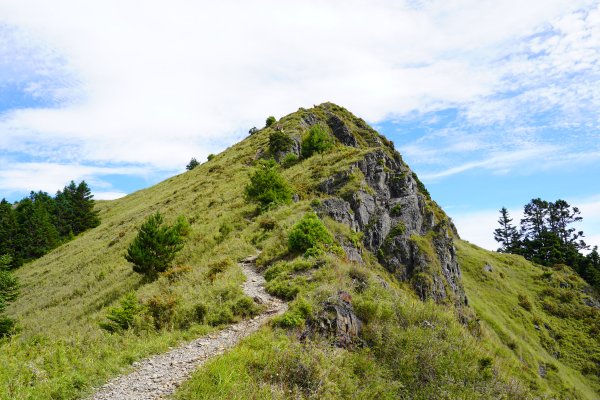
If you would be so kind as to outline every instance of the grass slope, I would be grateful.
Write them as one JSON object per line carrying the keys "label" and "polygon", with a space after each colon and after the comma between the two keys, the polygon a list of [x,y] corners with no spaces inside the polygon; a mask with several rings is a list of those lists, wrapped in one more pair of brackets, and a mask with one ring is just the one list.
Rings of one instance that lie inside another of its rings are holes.
{"label": "grass slope", "polygon": [[[569,268],[563,265],[552,268],[535,265],[519,256],[487,251],[463,241],[456,243],[463,275],[463,280],[468,297],[498,355],[511,358],[519,362],[523,377],[529,382],[530,387],[548,395],[560,394],[566,398],[580,398],[595,399],[599,397],[600,383],[598,376],[598,363],[600,359],[600,343],[597,332],[600,316],[598,310],[584,305],[583,300],[588,296],[582,291],[588,286]],[[491,271],[483,271],[486,264],[491,266]],[[540,372],[546,376],[541,378]]]}
{"label": "grass slope", "polygon": [[[593,398],[597,380],[579,374],[578,369],[594,374],[594,358],[587,352],[598,344],[584,327],[592,317],[574,299],[569,303],[580,319],[564,318],[567,309],[555,301],[562,293],[543,291],[569,270],[552,272],[548,282],[536,279],[532,271],[538,270],[521,259],[489,253],[464,243],[458,243],[467,294],[482,323],[465,326],[458,323],[453,307],[420,302],[406,283],[400,283],[377,263],[375,256],[364,253],[365,265],[355,265],[335,253],[308,259],[287,252],[287,236],[292,225],[307,212],[320,195],[315,185],[387,141],[341,107],[328,104],[309,110],[324,121],[328,109],[350,126],[361,147],[353,148],[337,144],[332,151],[306,159],[282,171],[298,196],[298,201],[260,215],[242,196],[255,160],[268,146],[268,136],[276,126],[295,136],[307,130],[300,120],[308,111],[300,110],[251,136],[193,170],[118,200],[98,203],[103,224],[16,271],[22,285],[22,295],[7,311],[19,321],[22,333],[0,343],[0,399],[66,399],[82,397],[109,378],[128,370],[134,361],[248,315],[240,285],[244,278],[235,261],[262,250],[258,263],[265,271],[270,292],[292,301],[290,311],[227,354],[213,360],[176,394],[180,398],[530,398],[551,393],[555,396]],[[145,218],[159,209],[169,223],[184,214],[191,222],[191,232],[185,247],[176,260],[176,272],[147,284],[131,268],[122,256]],[[357,315],[365,322],[362,346],[348,350],[333,348],[327,339],[312,336],[301,342],[299,338],[309,320],[322,311],[323,302],[341,290],[350,292]],[[141,315],[134,330],[112,335],[98,328],[108,310],[132,290],[143,304],[158,304],[154,316]],[[344,226],[326,218],[325,225],[335,236],[358,244],[361,238]],[[515,294],[524,294],[531,300],[533,313],[515,312]],[[507,279],[482,279],[480,270],[485,259]],[[548,372],[546,379],[538,378],[538,363],[542,362]],[[540,334],[531,324],[534,312],[543,327]],[[552,329],[552,335],[544,325],[545,321]],[[556,361],[556,349],[562,354]]]}

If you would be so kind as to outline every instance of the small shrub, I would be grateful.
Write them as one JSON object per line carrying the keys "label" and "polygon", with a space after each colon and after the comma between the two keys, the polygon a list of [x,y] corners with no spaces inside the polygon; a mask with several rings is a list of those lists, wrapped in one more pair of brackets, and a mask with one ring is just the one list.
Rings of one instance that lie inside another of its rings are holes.
{"label": "small shrub", "polygon": [[195,321],[202,324],[205,322],[208,312],[208,307],[203,303],[199,303],[194,306],[193,310],[193,314]]}
{"label": "small shrub", "polygon": [[396,217],[401,215],[402,211],[402,205],[400,204],[396,204],[395,207],[394,205],[390,211],[391,216],[395,216]]}
{"label": "small shrub", "polygon": [[323,126],[319,125],[313,125],[309,130],[302,140],[301,147],[301,153],[303,158],[307,158],[311,157],[314,153],[322,153],[330,149],[333,145],[333,141],[331,137],[327,131]]}
{"label": "small shrub", "polygon": [[333,238],[323,223],[314,212],[309,212],[299,221],[293,226],[288,236],[288,248],[290,252],[304,252],[308,256],[317,254],[325,248],[334,244]]}
{"label": "small shrub", "polygon": [[153,319],[155,328],[158,330],[171,327],[171,329],[175,313],[175,309],[178,303],[178,298],[171,294],[159,294],[161,295],[156,295],[147,300],[145,304],[149,313]]}
{"label": "small shrub", "polygon": [[287,269],[287,266],[285,262],[280,262],[273,265],[268,268],[267,269],[264,274],[265,280],[268,282],[274,279]]}
{"label": "small shrub", "polygon": [[270,127],[272,125],[277,121],[275,117],[273,116],[269,116],[266,120],[265,125],[267,126],[265,127]]}
{"label": "small shrub", "polygon": [[259,222],[259,228],[265,231],[272,231],[277,226],[277,222],[274,218],[268,217],[264,217],[266,218],[262,218]]}
{"label": "small shrub", "polygon": [[210,264],[208,270],[207,277],[212,283],[218,274],[222,273],[234,265],[233,261],[227,257],[226,258],[220,259]]}
{"label": "small shrub", "polygon": [[219,228],[219,235],[217,235],[216,239],[217,243],[221,243],[222,242],[229,237],[230,233],[232,232],[234,228],[233,225],[227,222],[223,222]]}
{"label": "small shrub", "polygon": [[207,156],[207,161],[210,161],[215,158],[215,154],[212,154],[212,153]]}
{"label": "small shrub", "polygon": [[232,305],[231,309],[234,315],[243,317],[248,318],[246,317],[251,317],[258,314],[259,308],[254,301],[250,298],[245,296],[241,298],[236,302]]}
{"label": "small shrub", "polygon": [[532,305],[530,301],[525,295],[519,294],[518,297],[518,303],[521,307],[530,312],[531,312],[532,308]]}
{"label": "small shrub", "polygon": [[212,326],[216,326],[224,324],[228,324],[234,321],[234,315],[230,307],[218,307],[220,308],[210,315],[208,319],[208,323]]}
{"label": "small shrub", "polygon": [[4,316],[0,316],[0,339],[3,338],[11,336],[15,331],[16,327],[16,323],[15,320],[9,317]]}
{"label": "small shrub", "polygon": [[288,168],[298,163],[299,159],[297,155],[293,153],[287,153],[283,159],[281,163],[284,168]]}
{"label": "small shrub", "polygon": [[142,312],[143,308],[140,304],[134,292],[130,292],[120,300],[119,306],[110,308],[106,316],[109,321],[100,323],[101,328],[110,332],[117,332],[131,328],[137,315],[138,315]]}
{"label": "small shrub", "polygon": [[262,161],[255,172],[250,176],[250,182],[245,189],[245,195],[247,200],[258,203],[259,209],[263,211],[280,204],[289,204],[292,200],[292,191],[290,186],[284,178],[280,175],[275,161],[271,159],[267,161]]}
{"label": "small shrub", "polygon": [[164,225],[162,215],[158,212],[149,217],[140,228],[136,237],[129,247],[125,256],[126,260],[134,264],[133,270],[152,279],[156,278],[158,273],[166,271],[170,266],[177,253],[183,248],[184,242],[184,237],[189,233],[189,225],[183,216],[180,216],[175,224],[171,226]]}
{"label": "small shrub", "polygon": [[298,327],[303,326],[307,318],[313,313],[313,309],[311,304],[304,298],[300,296],[290,307],[290,309],[280,316],[274,319],[273,322],[274,325],[284,328],[294,328]]}
{"label": "small shrub", "polygon": [[279,153],[286,152],[292,148],[293,141],[289,134],[282,131],[275,130],[270,133],[269,138],[269,150],[271,155],[275,156]]}
{"label": "small shrub", "polygon": [[288,301],[293,300],[300,291],[301,287],[292,280],[288,279],[273,279],[265,285],[265,288],[268,293],[275,296]]}
{"label": "small shrub", "polygon": [[184,275],[192,271],[192,267],[185,265],[183,266],[177,266],[166,271],[161,273],[161,276],[163,276],[172,283],[177,281],[181,279]]}
{"label": "small shrub", "polygon": [[189,171],[194,169],[195,168],[201,164],[195,159],[197,158],[192,158],[188,164],[186,165],[186,169]]}

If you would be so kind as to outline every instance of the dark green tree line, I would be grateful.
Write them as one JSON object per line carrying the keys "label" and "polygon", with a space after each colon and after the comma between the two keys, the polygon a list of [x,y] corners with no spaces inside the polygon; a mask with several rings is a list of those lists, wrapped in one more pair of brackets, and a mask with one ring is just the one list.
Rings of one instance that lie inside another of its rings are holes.
{"label": "dark green tree line", "polygon": [[581,251],[589,248],[583,240],[584,233],[572,226],[582,220],[581,213],[577,207],[572,207],[567,201],[560,199],[550,203],[537,197],[524,206],[523,213],[519,228],[512,224],[512,220],[504,207],[500,210],[499,227],[494,232],[494,238],[502,245],[497,251],[509,253],[519,254],[536,263],[549,266],[557,264],[565,264],[571,266],[589,283],[596,288],[600,290],[600,258],[596,248],[586,256]]}
{"label": "dark green tree line", "polygon": [[71,183],[53,197],[44,192],[31,192],[29,196],[15,203],[11,204],[4,199],[0,202],[0,254],[9,254],[13,259],[12,266],[18,266],[25,262],[39,257],[76,235],[88,229],[98,226],[100,222],[97,212],[94,208],[94,202],[92,192],[84,180],[80,184]]}

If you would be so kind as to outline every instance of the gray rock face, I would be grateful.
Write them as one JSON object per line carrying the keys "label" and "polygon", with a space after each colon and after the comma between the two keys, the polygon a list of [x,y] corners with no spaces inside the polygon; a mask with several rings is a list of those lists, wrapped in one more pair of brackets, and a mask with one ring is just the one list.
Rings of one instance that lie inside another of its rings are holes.
{"label": "gray rock face", "polygon": [[[447,218],[427,196],[420,192],[412,171],[402,162],[399,156],[391,157],[381,148],[365,155],[362,160],[351,166],[349,170],[338,173],[320,184],[319,189],[332,197],[322,202],[317,211],[347,225],[355,231],[363,231],[363,245],[377,256],[382,264],[399,279],[411,281],[415,289],[422,299],[431,298],[438,302],[449,300],[461,305],[467,303],[461,279],[461,275],[452,238],[455,228]],[[356,175],[358,169],[364,176],[365,185],[343,198],[339,194],[352,177]]]}
{"label": "gray rock face", "polygon": [[305,337],[311,335],[317,334],[334,338],[334,342],[336,346],[346,348],[358,343],[362,327],[362,323],[358,317],[354,314],[351,297],[347,292],[342,291],[338,293],[337,299],[333,299],[326,302],[322,312],[309,324],[308,329],[303,335]]}
{"label": "gray rock face", "polygon": [[349,129],[340,118],[332,114],[327,121],[328,126],[330,127],[334,136],[343,144],[348,146],[357,147],[358,143],[356,139]]}

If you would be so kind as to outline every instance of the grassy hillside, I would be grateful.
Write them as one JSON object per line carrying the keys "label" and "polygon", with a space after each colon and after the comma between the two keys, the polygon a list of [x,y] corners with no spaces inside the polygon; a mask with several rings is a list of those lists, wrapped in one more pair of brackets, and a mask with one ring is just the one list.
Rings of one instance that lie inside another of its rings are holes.
{"label": "grassy hillside", "polygon": [[[296,202],[259,214],[242,194],[256,160],[267,150],[269,134],[276,128],[301,136],[306,129],[301,121],[306,109],[283,118],[273,127],[263,129],[191,171],[118,200],[97,203],[103,224],[16,271],[22,285],[21,296],[7,311],[19,321],[21,333],[0,343],[0,399],[57,399],[82,397],[111,377],[128,370],[135,360],[163,351],[181,341],[207,333],[248,314],[240,284],[245,279],[235,262],[260,250],[259,264],[268,275],[268,290],[291,301],[290,311],[229,353],[210,362],[176,395],[181,398],[532,398],[542,396],[565,398],[595,398],[598,387],[597,338],[598,318],[592,308],[580,304],[582,283],[567,269],[546,271],[517,257],[490,253],[463,242],[457,243],[466,292],[472,307],[470,319],[461,324],[453,306],[420,301],[408,283],[399,281],[362,247],[364,264],[352,263],[342,253],[334,252],[306,259],[287,251],[287,236],[293,224],[309,212],[323,195],[317,189],[318,184],[386,143],[360,120],[335,105],[322,105],[309,111],[318,118],[332,111],[349,125],[360,146],[350,147],[337,143],[331,151],[310,157],[282,170],[297,195]],[[172,272],[149,284],[136,274],[122,256],[145,217],[159,210],[170,223],[183,214],[191,223],[191,232]],[[355,312],[364,324],[361,343],[348,349],[335,348],[327,337],[303,334],[327,301],[342,290],[350,293]],[[109,309],[130,291],[151,311],[140,315],[132,330],[111,334],[99,328]],[[358,243],[361,237],[344,225],[327,218],[323,221],[336,238]],[[531,312],[518,305],[519,293],[531,302]],[[487,261],[494,271],[486,275],[481,271]],[[559,285],[564,279],[570,286],[564,290]],[[540,366],[544,366],[545,378],[540,377]]]}
{"label": "grassy hillside", "polygon": [[[552,268],[535,265],[519,256],[486,251],[466,242],[457,242],[459,257],[468,296],[497,354],[509,355],[519,361],[523,375],[531,387],[549,395],[559,393],[568,398],[579,396],[586,398],[598,398],[600,391],[599,369],[600,363],[600,343],[598,335],[599,310],[585,305],[584,300],[590,297],[585,293],[587,284],[567,266],[558,266]],[[484,271],[486,265],[492,267]]]}

